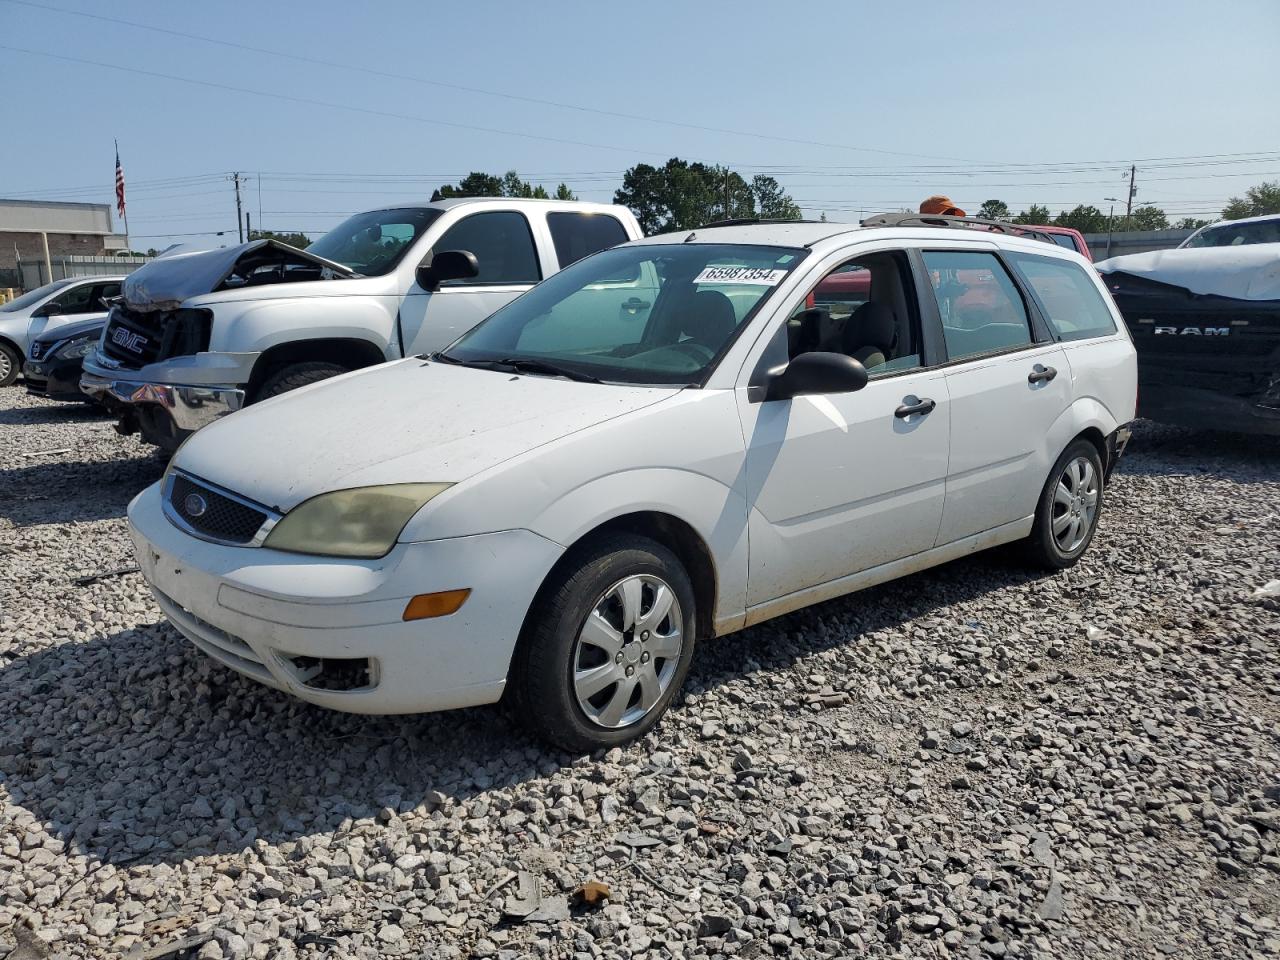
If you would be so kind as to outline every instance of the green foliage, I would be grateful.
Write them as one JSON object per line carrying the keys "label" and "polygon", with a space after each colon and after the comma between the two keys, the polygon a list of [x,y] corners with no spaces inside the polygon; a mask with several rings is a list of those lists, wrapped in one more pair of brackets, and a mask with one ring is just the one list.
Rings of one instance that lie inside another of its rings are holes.
{"label": "green foliage", "polygon": [[1033,204],[1029,207],[1012,219],[1014,223],[1026,225],[1050,225],[1052,215],[1046,206]]}
{"label": "green foliage", "polygon": [[282,233],[264,230],[251,230],[248,237],[249,241],[261,239],[271,239],[304,250],[310,243],[310,239],[303,233]]}
{"label": "green foliage", "polygon": [[1232,197],[1222,211],[1222,219],[1235,219],[1272,214],[1280,214],[1280,181],[1268,181],[1248,189],[1243,198]]}
{"label": "green foliage", "polygon": [[1126,220],[1126,229],[1136,231],[1168,229],[1169,223],[1166,215],[1163,210],[1153,205],[1148,204],[1133,209],[1132,214]]}
{"label": "green foliage", "polygon": [[[472,171],[455,185],[443,185],[432,195],[432,200],[474,197],[500,197],[534,199],[547,199],[552,197],[543,186],[524,181],[515,170],[510,170],[501,176]],[[560,183],[553,197],[559,200],[578,200],[567,184]]]}
{"label": "green foliage", "polygon": [[1079,205],[1070,211],[1065,211],[1059,214],[1053,221],[1054,225],[1072,228],[1084,233],[1106,231],[1108,218],[1106,213],[1091,205]]}
{"label": "green foliage", "polygon": [[1007,204],[1001,200],[991,199],[983,202],[978,211],[977,216],[986,219],[1007,221],[1012,218]]}
{"label": "green foliage", "polygon": [[624,176],[623,185],[615,194],[614,202],[631,208],[645,234],[693,229],[713,221],[723,219],[762,217],[773,219],[799,219],[800,209],[772,176],[757,176],[748,184],[741,175],[727,168],[673,158],[660,168],[641,163],[629,169]]}
{"label": "green foliage", "polygon": [[1186,217],[1173,224],[1174,229],[1197,229],[1207,225],[1212,221],[1191,217]]}

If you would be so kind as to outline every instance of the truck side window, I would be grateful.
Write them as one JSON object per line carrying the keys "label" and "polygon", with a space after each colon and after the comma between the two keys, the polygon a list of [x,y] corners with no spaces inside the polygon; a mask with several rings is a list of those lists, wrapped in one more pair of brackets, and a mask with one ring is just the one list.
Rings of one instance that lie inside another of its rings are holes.
{"label": "truck side window", "polygon": [[447,281],[443,287],[537,283],[542,277],[529,224],[522,214],[512,211],[494,211],[474,214],[451,226],[440,239],[433,244],[433,251],[467,250],[474,254],[478,261],[479,275],[471,279]]}
{"label": "truck side window", "polygon": [[565,212],[552,212],[547,215],[548,225],[553,241],[559,266],[563,268],[587,256],[627,241],[626,231],[620,222],[614,217],[604,214]]}

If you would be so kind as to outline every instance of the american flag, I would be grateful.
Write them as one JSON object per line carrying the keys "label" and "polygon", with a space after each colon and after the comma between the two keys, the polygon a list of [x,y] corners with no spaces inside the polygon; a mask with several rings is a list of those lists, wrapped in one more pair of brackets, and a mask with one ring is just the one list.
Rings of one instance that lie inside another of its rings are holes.
{"label": "american flag", "polygon": [[115,178],[115,192],[118,215],[122,217],[125,215],[126,206],[125,199],[125,179],[123,169],[120,161],[117,142],[116,149]]}

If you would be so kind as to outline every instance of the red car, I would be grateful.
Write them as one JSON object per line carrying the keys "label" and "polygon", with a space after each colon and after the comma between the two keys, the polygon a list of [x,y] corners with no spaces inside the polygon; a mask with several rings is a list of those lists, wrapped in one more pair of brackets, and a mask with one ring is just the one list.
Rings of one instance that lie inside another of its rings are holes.
{"label": "red car", "polygon": [[1034,230],[1050,235],[1055,243],[1068,249],[1076,251],[1092,262],[1093,258],[1082,233],[1072,228],[1051,225],[1033,226]]}

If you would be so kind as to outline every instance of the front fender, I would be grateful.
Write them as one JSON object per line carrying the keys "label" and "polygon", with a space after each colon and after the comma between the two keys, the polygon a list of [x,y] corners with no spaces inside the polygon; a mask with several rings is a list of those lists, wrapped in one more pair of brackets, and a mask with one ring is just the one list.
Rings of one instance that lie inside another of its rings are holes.
{"label": "front fender", "polygon": [[300,340],[333,339],[356,339],[371,342],[383,351],[384,356],[398,356],[399,350],[394,331],[397,297],[357,297],[310,297],[234,304],[242,309],[232,312],[215,307],[210,351],[260,353],[275,346]]}

